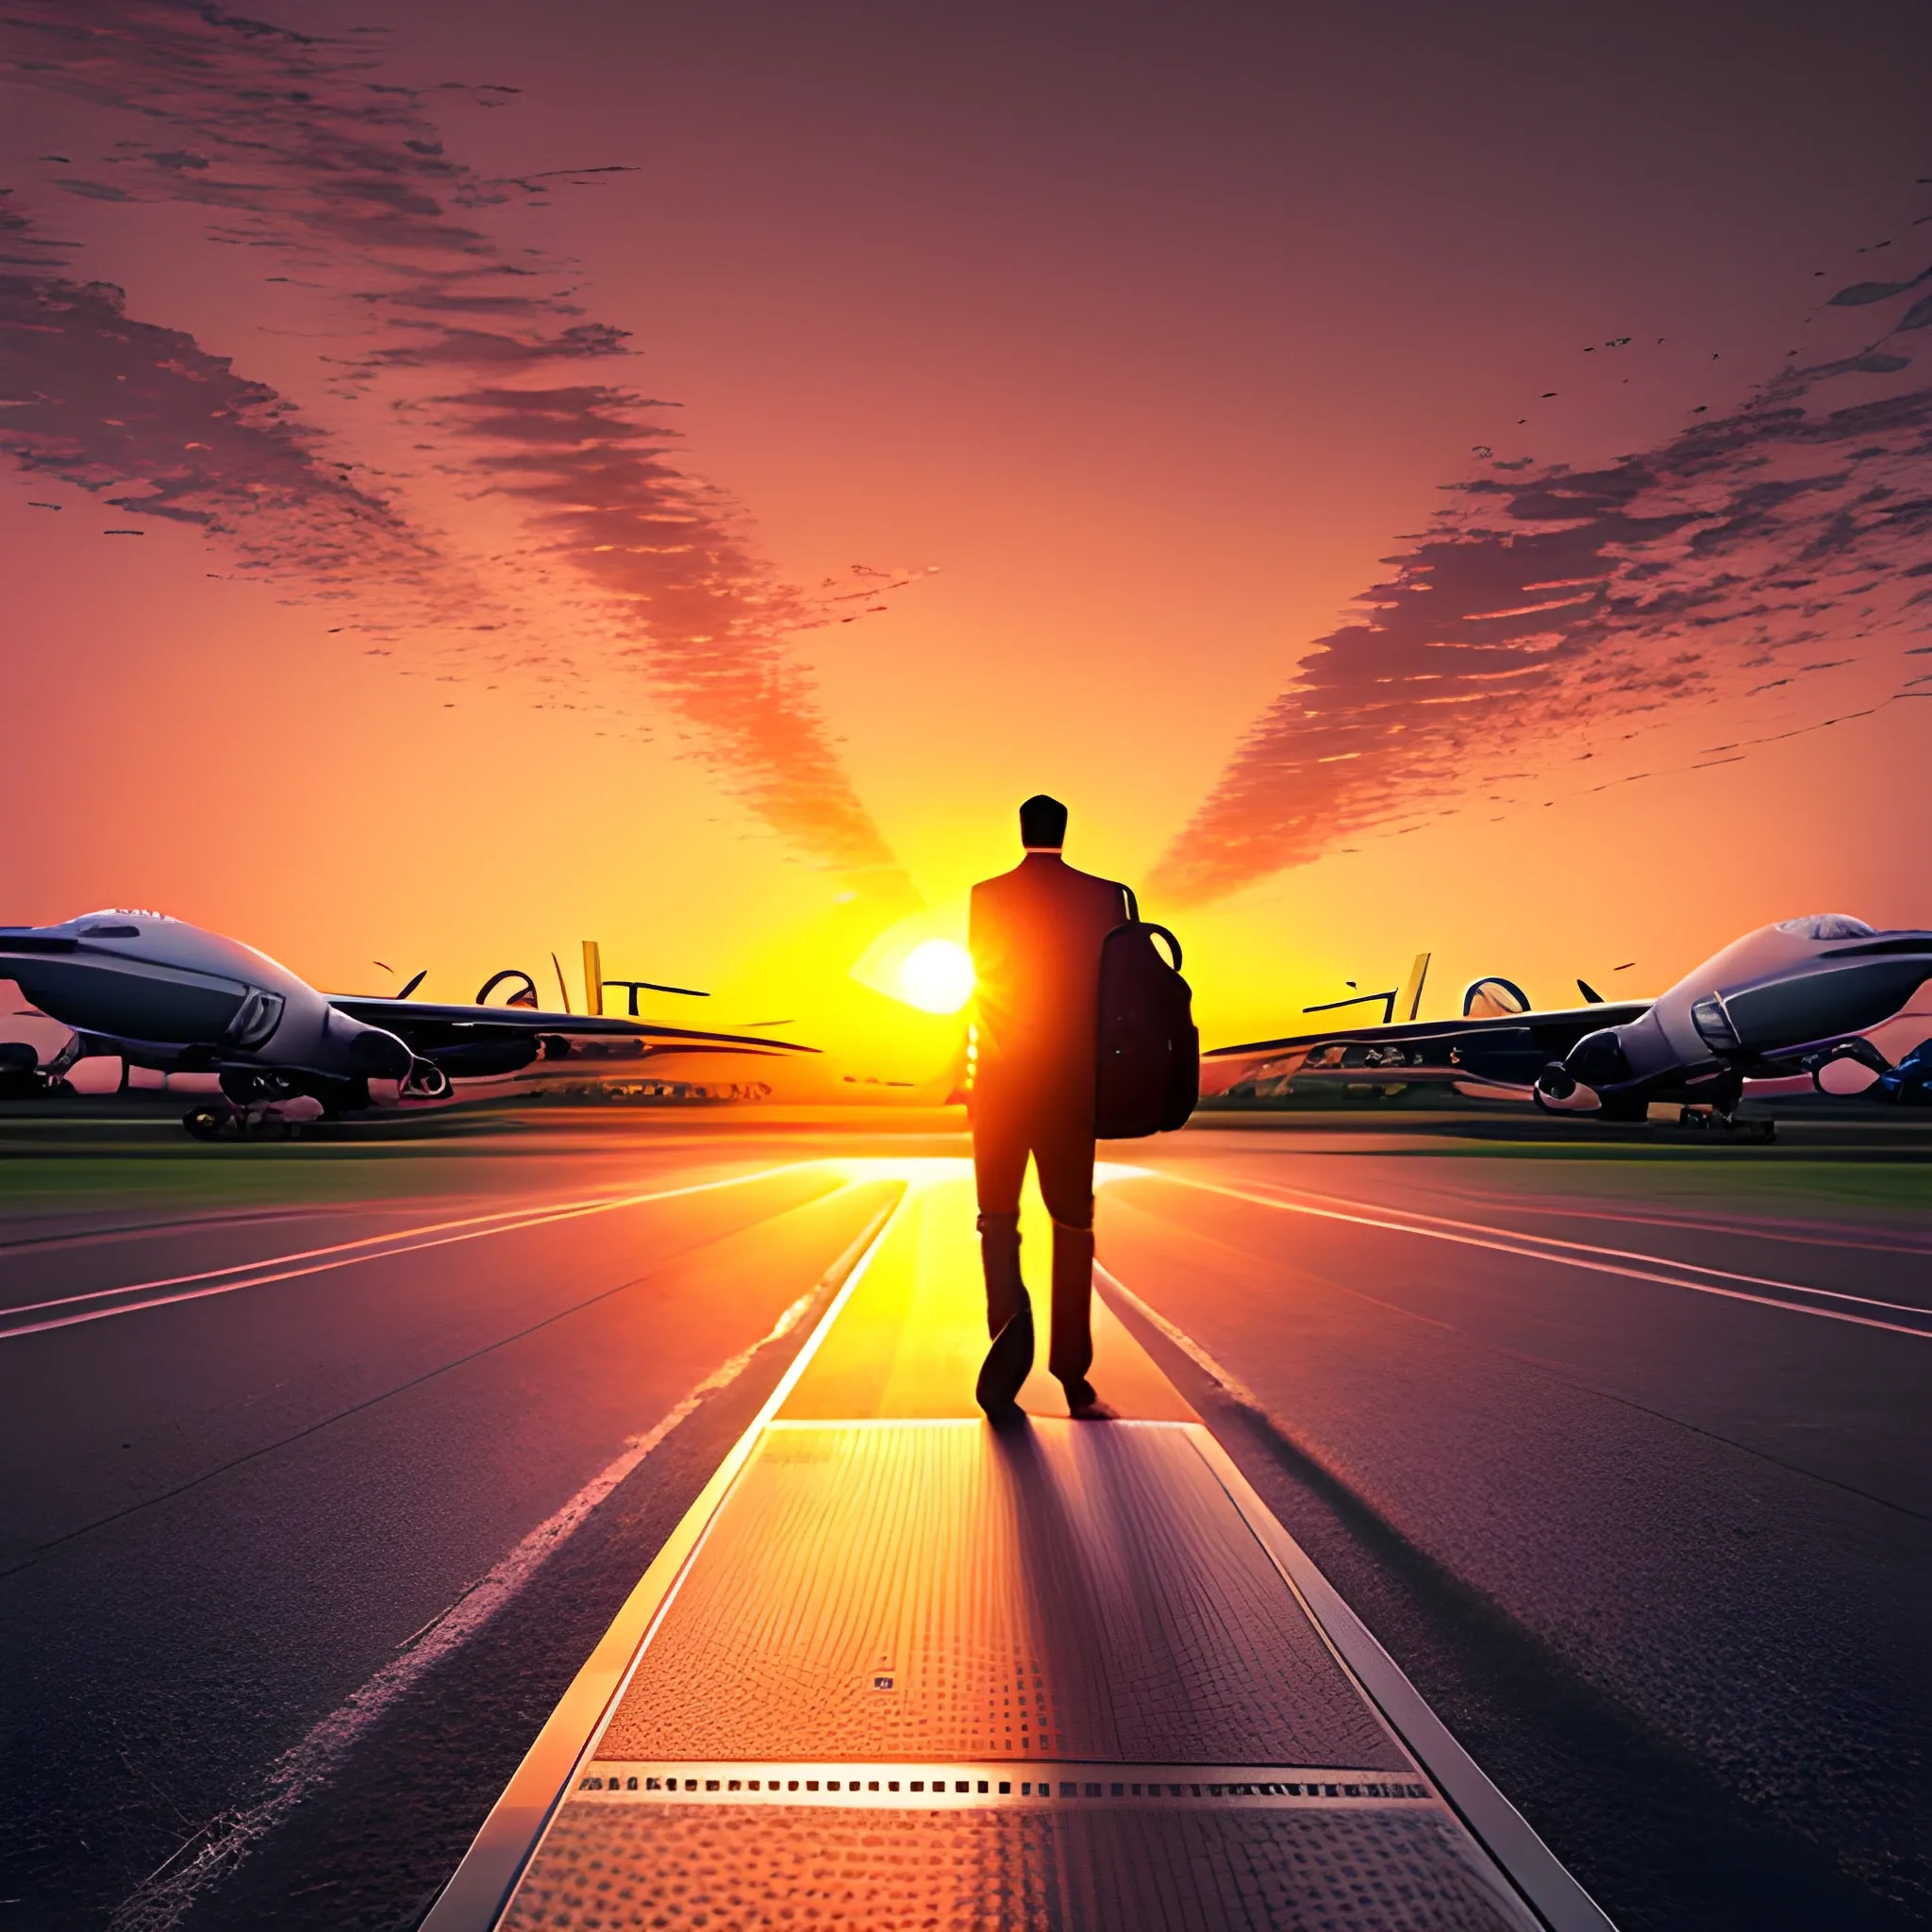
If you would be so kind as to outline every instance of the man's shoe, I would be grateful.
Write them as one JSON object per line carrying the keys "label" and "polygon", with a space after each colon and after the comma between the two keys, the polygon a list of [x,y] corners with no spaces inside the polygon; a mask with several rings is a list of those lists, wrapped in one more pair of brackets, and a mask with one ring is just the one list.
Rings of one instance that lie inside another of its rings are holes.
{"label": "man's shoe", "polygon": [[1099,1398],[1091,1382],[1083,1378],[1074,1383],[1062,1383],[1071,1419],[1084,1421],[1102,1421],[1118,1419],[1118,1412]]}
{"label": "man's shoe", "polygon": [[979,1406],[996,1422],[1010,1420],[1017,1413],[1016,1399],[1032,1368],[1035,1351],[1035,1339],[1030,1300],[1022,1288],[1019,1311],[1006,1323],[992,1341],[977,1377],[974,1395]]}

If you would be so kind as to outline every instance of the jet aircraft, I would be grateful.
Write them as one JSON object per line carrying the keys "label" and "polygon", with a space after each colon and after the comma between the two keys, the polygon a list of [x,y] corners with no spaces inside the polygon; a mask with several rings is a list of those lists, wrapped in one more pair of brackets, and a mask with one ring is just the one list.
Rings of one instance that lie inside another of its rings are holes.
{"label": "jet aircraft", "polygon": [[197,1138],[266,1131],[377,1106],[452,1102],[459,1082],[633,1076],[641,1061],[675,1052],[774,1058],[817,1051],[785,1041],[671,1027],[617,1016],[553,1014],[526,1006],[437,1005],[406,998],[325,995],[266,956],[234,940],[154,912],[107,910],[45,927],[0,926],[0,978],[11,978],[39,1011],[72,1029],[73,1038],[42,1069],[31,1044],[0,1042],[0,1074],[44,1090],[85,1057],[116,1057],[132,1067],[218,1075],[221,1091],[189,1110],[182,1124]]}
{"label": "jet aircraft", "polygon": [[1511,982],[1491,976],[1471,984],[1460,1020],[1365,1025],[1219,1048],[1204,1057],[1204,1092],[1254,1091],[1257,1083],[1456,1083],[1464,1090],[1531,1101],[1543,1111],[1641,1122],[1653,1102],[1677,1106],[1686,1119],[1732,1126],[1747,1083],[1807,1075],[1820,1092],[1844,1094],[1872,1090],[1888,1100],[1932,1105],[1932,1040],[1893,1065],[1865,1035],[1902,1013],[1932,974],[1932,930],[1880,931],[1847,914],[1824,914],[1785,920],[1739,939],[1655,999],[1537,1012]]}

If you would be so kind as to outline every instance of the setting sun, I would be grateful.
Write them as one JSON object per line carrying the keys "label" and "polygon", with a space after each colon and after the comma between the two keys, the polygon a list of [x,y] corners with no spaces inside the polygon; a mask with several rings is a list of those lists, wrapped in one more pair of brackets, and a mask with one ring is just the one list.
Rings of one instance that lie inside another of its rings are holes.
{"label": "setting sun", "polygon": [[900,996],[912,1005],[932,1013],[952,1013],[959,1010],[970,997],[974,982],[974,963],[965,949],[950,940],[931,939],[914,947],[906,957],[898,971]]}

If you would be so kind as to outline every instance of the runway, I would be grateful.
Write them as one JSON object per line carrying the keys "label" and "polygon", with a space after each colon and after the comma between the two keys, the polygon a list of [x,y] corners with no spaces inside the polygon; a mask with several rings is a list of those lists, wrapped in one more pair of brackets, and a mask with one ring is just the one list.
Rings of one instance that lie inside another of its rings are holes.
{"label": "runway", "polygon": [[[577,1668],[782,1374],[908,1158],[958,1158],[958,1137],[600,1130],[381,1152],[352,1176],[335,1150],[288,1149],[249,1199],[17,1195],[0,1256],[0,1396],[9,1411],[2,1618],[17,1673],[7,1767],[4,1924],[408,1925],[421,1916]],[[1200,1129],[1121,1150],[1101,1207],[1101,1254],[1120,1319],[1479,1761],[1622,1925],[1908,1924],[1923,1910],[1927,1539],[1924,1364],[1932,1215],[1907,1173],[1855,1163],[1581,1159],[1351,1134]]]}

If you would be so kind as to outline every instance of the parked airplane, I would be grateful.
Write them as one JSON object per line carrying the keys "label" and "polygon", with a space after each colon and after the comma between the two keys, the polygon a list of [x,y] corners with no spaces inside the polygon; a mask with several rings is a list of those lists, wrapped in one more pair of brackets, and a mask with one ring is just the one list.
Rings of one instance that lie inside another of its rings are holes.
{"label": "parked airplane", "polygon": [[187,1112],[183,1125],[199,1138],[287,1125],[376,1106],[454,1101],[457,1081],[634,1077],[641,1061],[675,1052],[777,1057],[817,1050],[776,1041],[662,1026],[630,1018],[547,1013],[528,1006],[436,1005],[402,998],[323,995],[279,963],[233,940],[153,912],[108,910],[46,927],[0,927],[0,978],[11,978],[38,1010],[73,1030],[73,1040],[42,1069],[31,1045],[0,1043],[0,1070],[39,1088],[49,1085],[84,1057],[113,1057],[135,1068],[217,1074],[221,1091]]}
{"label": "parked airplane", "polygon": [[1455,1083],[1532,1102],[1544,1111],[1641,1121],[1653,1102],[1677,1106],[1694,1118],[1732,1125],[1747,1082],[1809,1075],[1818,1091],[1842,1094],[1873,1090],[1887,1099],[1932,1105],[1932,1040],[1893,1065],[1864,1035],[1901,1013],[1932,974],[1932,930],[1881,932],[1845,914],[1790,919],[1736,941],[1656,999],[1537,1012],[1511,982],[1491,976],[1469,987],[1461,1020],[1369,1025],[1220,1048],[1204,1057],[1204,1093],[1255,1092],[1257,1083]]}

